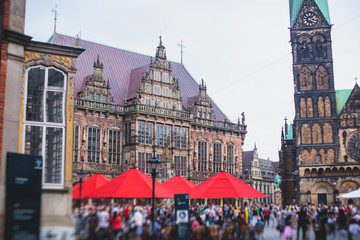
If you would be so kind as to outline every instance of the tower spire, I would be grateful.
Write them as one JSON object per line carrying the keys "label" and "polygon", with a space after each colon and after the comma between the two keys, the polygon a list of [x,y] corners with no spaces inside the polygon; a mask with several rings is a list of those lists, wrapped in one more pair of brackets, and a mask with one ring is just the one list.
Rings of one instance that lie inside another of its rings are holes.
{"label": "tower spire", "polygon": [[181,63],[183,66],[183,48],[185,48],[184,44],[183,46],[183,42],[181,39],[181,43],[178,43],[177,46],[181,48]]}
{"label": "tower spire", "polygon": [[56,33],[56,27],[57,21],[57,17],[59,14],[57,10],[57,5],[55,5],[55,9],[53,9],[50,11],[54,13],[54,33]]}

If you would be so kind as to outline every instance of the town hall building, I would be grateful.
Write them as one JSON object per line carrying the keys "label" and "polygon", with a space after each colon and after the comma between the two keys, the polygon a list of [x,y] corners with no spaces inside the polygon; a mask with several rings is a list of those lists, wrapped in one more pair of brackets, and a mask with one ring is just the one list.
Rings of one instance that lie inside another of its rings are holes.
{"label": "town hall building", "polygon": [[48,42],[55,44],[80,47],[86,50],[78,57],[77,62],[78,70],[75,76],[73,150],[73,176],[76,181],[76,173],[82,168],[89,174],[100,173],[112,179],[133,166],[146,173],[151,173],[147,163],[153,155],[162,161],[159,178],[162,183],[174,176],[179,175],[194,182],[199,183],[222,170],[239,177],[242,173],[242,147],[247,133],[244,112],[237,123],[232,123],[207,94],[207,87],[202,79],[199,84],[194,80],[182,64],[167,60],[165,48],[160,37],[155,56],[148,56],[103,45],[55,33]]}

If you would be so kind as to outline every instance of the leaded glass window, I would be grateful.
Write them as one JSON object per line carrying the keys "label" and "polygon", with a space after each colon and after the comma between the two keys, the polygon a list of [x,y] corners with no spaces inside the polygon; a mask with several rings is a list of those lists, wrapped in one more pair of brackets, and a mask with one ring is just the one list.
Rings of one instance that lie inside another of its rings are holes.
{"label": "leaded glass window", "polygon": [[173,132],[174,136],[173,136],[174,138],[174,143],[176,148],[180,148],[180,128],[178,127],[174,127],[174,134]]}
{"label": "leaded glass window", "polygon": [[186,176],[187,171],[185,170],[187,170],[186,165],[187,167],[187,160],[185,156],[181,156],[177,158],[177,161],[175,161],[176,165],[176,175],[185,176]]}
{"label": "leaded glass window", "polygon": [[141,122],[138,122],[138,143],[144,143],[145,139],[145,123]]}
{"label": "leaded glass window", "polygon": [[227,172],[231,174],[233,174],[234,168],[234,149],[233,145],[228,145],[227,148]]}
{"label": "leaded glass window", "polygon": [[149,173],[149,166],[148,162],[151,158],[152,157],[151,153],[140,153],[139,151],[138,156],[138,169],[143,172],[145,173]]}
{"label": "leaded glass window", "polygon": [[152,144],[152,125],[151,123],[147,123],[145,124],[146,128],[146,137],[145,141],[146,139],[145,143],[148,144]]}
{"label": "leaded glass window", "polygon": [[171,126],[164,126],[164,144],[169,147],[170,146],[171,132]]}
{"label": "leaded glass window", "polygon": [[96,163],[100,163],[100,139],[101,129],[97,128],[89,128],[88,131],[88,154],[87,161],[89,162]]}
{"label": "leaded glass window", "polygon": [[24,118],[24,137],[23,152],[27,154],[43,155],[43,185],[60,187],[64,182],[64,160],[65,128],[66,124],[65,119],[65,105],[66,83],[66,75],[60,71],[53,68],[38,67],[30,68],[26,73],[25,111]]}
{"label": "leaded glass window", "polygon": [[79,136],[80,126],[76,125],[74,125],[73,140],[73,161],[76,162],[78,161],[79,153]]}
{"label": "leaded glass window", "polygon": [[163,146],[164,142],[164,140],[163,135],[164,137],[163,130],[163,125],[156,125],[156,144],[159,146]]}
{"label": "leaded glass window", "polygon": [[207,171],[207,142],[203,142],[202,141],[198,142],[198,170],[199,172],[203,172]]}
{"label": "leaded glass window", "polygon": [[109,158],[108,156],[109,160],[108,163],[111,164],[120,164],[121,148],[121,132],[118,130],[109,130]]}
{"label": "leaded glass window", "polygon": [[214,143],[213,146],[213,172],[220,172],[222,170],[221,167],[222,157],[222,153],[221,144],[219,143]]}
{"label": "leaded glass window", "polygon": [[181,148],[187,148],[187,141],[188,129],[186,128],[181,128]]}
{"label": "leaded glass window", "polygon": [[131,143],[131,123],[125,123],[125,144],[127,144]]}

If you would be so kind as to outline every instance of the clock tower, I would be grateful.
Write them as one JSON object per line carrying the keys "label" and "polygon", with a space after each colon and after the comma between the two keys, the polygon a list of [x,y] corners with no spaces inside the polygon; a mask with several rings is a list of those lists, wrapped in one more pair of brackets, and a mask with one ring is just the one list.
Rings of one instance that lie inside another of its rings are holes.
{"label": "clock tower", "polygon": [[[322,166],[335,163],[337,158],[338,151],[337,128],[338,130],[333,71],[333,65],[331,41],[331,26],[328,7],[327,0],[290,0],[290,29],[293,60],[294,98],[295,105],[294,136],[294,140],[296,155],[294,162],[298,169],[297,173],[301,179],[303,172],[301,168],[311,165],[317,165]],[[295,191],[301,193],[301,180],[300,183],[295,185]]]}

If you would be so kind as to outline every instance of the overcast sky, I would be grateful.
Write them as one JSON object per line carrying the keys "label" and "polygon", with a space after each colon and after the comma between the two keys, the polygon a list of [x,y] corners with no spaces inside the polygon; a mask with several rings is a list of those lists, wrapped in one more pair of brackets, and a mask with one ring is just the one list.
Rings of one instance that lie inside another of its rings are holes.
{"label": "overcast sky", "polygon": [[[82,39],[144,54],[153,56],[158,45],[160,33],[167,52],[167,58],[171,61],[180,62],[180,49],[177,45],[182,40],[185,46],[183,59],[185,67],[198,82],[203,78],[206,83],[209,95],[228,117],[235,122],[242,112],[245,112],[248,131],[243,149],[245,151],[252,150],[256,141],[259,157],[278,161],[278,151],[280,147],[280,135],[285,115],[291,122],[294,117],[293,84],[289,24],[289,0],[283,0],[165,0],[108,0],[104,1],[92,0],[27,0],[25,34],[32,36],[35,41],[47,41],[54,31],[54,14],[51,10],[57,5],[58,16],[56,32],[75,37],[80,31]],[[335,89],[353,89],[356,75],[360,80],[360,0],[329,0],[330,16],[332,26],[332,40],[335,82]]]}

